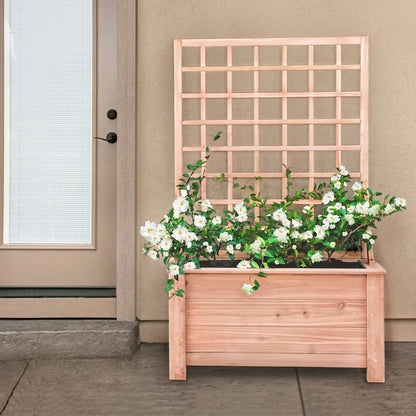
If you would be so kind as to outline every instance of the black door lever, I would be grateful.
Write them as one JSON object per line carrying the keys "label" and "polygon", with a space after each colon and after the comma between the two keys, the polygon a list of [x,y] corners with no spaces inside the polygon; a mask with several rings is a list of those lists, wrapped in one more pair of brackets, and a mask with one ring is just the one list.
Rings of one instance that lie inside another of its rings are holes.
{"label": "black door lever", "polygon": [[107,142],[110,143],[116,143],[117,141],[117,134],[114,132],[109,132],[106,137],[107,138],[95,137],[93,138],[95,139],[102,140]]}

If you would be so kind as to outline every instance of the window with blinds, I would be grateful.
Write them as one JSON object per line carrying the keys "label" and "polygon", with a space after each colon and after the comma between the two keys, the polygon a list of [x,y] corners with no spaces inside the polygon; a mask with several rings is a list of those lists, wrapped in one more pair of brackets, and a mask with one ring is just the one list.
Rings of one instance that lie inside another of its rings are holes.
{"label": "window with blinds", "polygon": [[92,0],[4,0],[4,162],[4,244],[91,244],[92,173],[92,95],[93,13]]}

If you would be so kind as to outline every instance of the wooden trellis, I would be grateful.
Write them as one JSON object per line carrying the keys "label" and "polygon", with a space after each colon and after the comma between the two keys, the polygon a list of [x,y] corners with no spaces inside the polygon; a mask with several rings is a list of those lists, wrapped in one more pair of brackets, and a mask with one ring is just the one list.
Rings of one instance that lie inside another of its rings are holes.
{"label": "wooden trellis", "polygon": [[[176,184],[184,171],[184,154],[188,152],[200,152],[200,158],[204,158],[207,144],[207,126],[219,126],[226,136],[226,145],[210,145],[210,152],[221,152],[226,154],[227,166],[225,172],[208,172],[206,176],[208,180],[225,173],[228,182],[226,199],[211,198],[212,204],[231,206],[242,201],[241,198],[235,198],[233,186],[236,180],[252,179],[256,193],[260,191],[259,180],[255,177],[268,178],[279,178],[281,182],[281,198],[285,197],[287,181],[284,171],[276,172],[268,172],[261,164],[260,152],[280,152],[281,163],[288,165],[288,156],[295,152],[308,152],[308,169],[304,171],[294,171],[291,178],[307,180],[310,192],[318,180],[331,177],[336,168],[342,164],[344,152],[354,151],[360,155],[359,169],[351,172],[351,176],[367,184],[368,178],[368,37],[326,37],[322,38],[229,39],[194,40],[180,39],[174,41],[175,75],[175,176]],[[262,119],[259,110],[259,101],[265,99],[281,99],[281,115],[272,119]],[[261,145],[259,129],[264,125],[281,125],[281,141],[275,145]],[[233,144],[233,126],[253,126],[252,144],[242,146]],[[226,100],[226,116],[222,119],[207,119],[207,100],[220,99]],[[306,118],[291,117],[288,113],[288,100],[301,98],[308,100],[308,110]],[[233,168],[233,156],[239,152],[252,152],[253,165],[251,171],[239,172]],[[293,145],[288,138],[288,126],[308,126],[307,145]],[[252,92],[237,92],[233,90],[233,79],[239,71],[252,74]],[[328,71],[335,74],[335,84],[331,90],[317,91],[315,87],[315,76],[317,72]],[[320,125],[328,125],[335,126],[335,143],[323,145],[316,142],[316,127]],[[259,78],[264,72],[275,72],[279,78],[281,86],[274,91],[261,92]],[[335,152],[335,166],[322,172],[316,169],[316,152]],[[185,146],[183,142],[183,129],[187,126],[200,126],[200,143],[196,146]],[[240,99],[252,100],[252,115],[250,119],[243,119],[233,112],[234,103]],[[233,64],[233,50],[240,47],[252,48],[252,62],[244,65]],[[261,63],[261,48],[280,47],[279,65]],[[359,143],[349,144],[343,143],[342,127],[346,125],[359,125]],[[223,48],[226,57],[224,65],[208,65],[206,57],[208,48]],[[359,117],[343,117],[343,100],[358,96],[359,106]],[[226,81],[225,92],[212,92],[206,75],[211,73],[223,74]],[[329,46],[335,49],[334,62],[328,63],[316,63],[315,54],[319,48]],[[307,47],[307,61],[302,64],[292,63],[288,60],[288,53],[293,47]],[[287,77],[298,71],[307,72],[307,85],[292,91]],[[195,73],[199,78],[199,92],[185,92],[183,86],[183,76],[187,73]],[[199,100],[198,118],[186,119],[183,115],[183,106],[186,100]],[[184,66],[182,56],[187,47],[199,50],[199,61],[197,66]],[[359,73],[359,88],[352,90],[343,89],[343,75],[354,71]],[[358,62],[343,63],[343,48],[355,45],[360,49]],[[323,99],[332,99],[334,109],[329,106],[327,115],[323,114],[316,115],[316,100]],[[295,202],[299,204],[315,204],[321,202],[311,198]],[[202,199],[207,198],[207,186],[205,180],[202,186]],[[269,202],[282,201],[277,198],[269,198]]]}

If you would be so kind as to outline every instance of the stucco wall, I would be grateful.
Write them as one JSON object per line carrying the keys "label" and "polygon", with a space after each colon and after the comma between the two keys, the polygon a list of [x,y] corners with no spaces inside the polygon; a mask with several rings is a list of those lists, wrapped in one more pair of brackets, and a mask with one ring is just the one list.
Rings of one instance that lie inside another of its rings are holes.
{"label": "stucco wall", "polygon": [[[159,220],[170,207],[174,196],[173,42],[174,38],[291,37],[314,36],[342,36],[369,35],[370,42],[370,187],[385,192],[406,197],[409,205],[407,212],[393,216],[380,225],[375,252],[376,258],[388,271],[386,279],[386,298],[387,338],[394,340],[416,340],[416,280],[414,263],[416,259],[416,228],[414,222],[416,211],[414,160],[416,156],[416,55],[413,50],[416,39],[416,1],[411,0],[151,0],[138,0],[138,69],[137,158],[138,162],[137,201],[138,224],[143,224],[146,219]],[[167,340],[167,296],[164,290],[166,276],[163,265],[142,257],[139,249],[137,271],[137,316],[142,321],[141,339],[150,342]],[[138,248],[144,242],[138,235]]]}

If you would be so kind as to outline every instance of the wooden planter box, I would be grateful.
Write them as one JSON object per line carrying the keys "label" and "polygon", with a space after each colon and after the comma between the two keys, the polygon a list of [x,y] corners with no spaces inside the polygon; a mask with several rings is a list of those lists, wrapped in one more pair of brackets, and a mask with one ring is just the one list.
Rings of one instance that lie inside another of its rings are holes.
{"label": "wooden planter box", "polygon": [[364,269],[271,269],[267,271],[267,278],[262,279],[260,290],[249,296],[241,291],[242,285],[248,281],[249,276],[256,277],[256,271],[225,268],[204,268],[181,275],[175,289],[183,288],[186,296],[171,298],[169,305],[170,380],[186,380],[186,365],[205,366],[270,366],[293,367],[342,367],[367,368],[367,382],[385,382],[384,355],[384,277],[386,270],[376,263],[370,265],[363,263]]}

